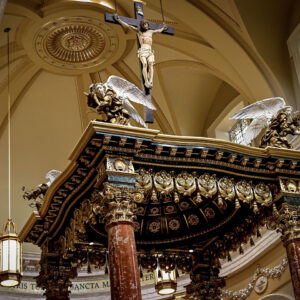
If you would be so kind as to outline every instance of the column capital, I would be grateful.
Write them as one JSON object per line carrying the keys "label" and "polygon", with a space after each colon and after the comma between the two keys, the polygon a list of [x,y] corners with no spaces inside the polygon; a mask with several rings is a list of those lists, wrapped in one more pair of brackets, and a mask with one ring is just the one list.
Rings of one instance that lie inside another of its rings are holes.
{"label": "column capital", "polygon": [[106,230],[113,224],[124,223],[128,223],[132,224],[136,218],[134,213],[136,208],[135,202],[139,202],[143,200],[143,194],[135,189],[131,189],[127,187],[114,186],[108,183],[104,183],[102,203],[101,204],[102,210],[102,214],[105,222]]}
{"label": "column capital", "polygon": [[[294,240],[300,239],[300,206],[295,203],[295,198],[288,197],[284,197],[286,202],[283,203],[279,211],[278,212],[275,206],[274,207],[273,214],[269,221],[269,228],[273,229],[277,228],[282,234],[282,240],[285,246],[290,242]],[[300,205],[300,203],[300,198],[296,198],[298,199]]]}

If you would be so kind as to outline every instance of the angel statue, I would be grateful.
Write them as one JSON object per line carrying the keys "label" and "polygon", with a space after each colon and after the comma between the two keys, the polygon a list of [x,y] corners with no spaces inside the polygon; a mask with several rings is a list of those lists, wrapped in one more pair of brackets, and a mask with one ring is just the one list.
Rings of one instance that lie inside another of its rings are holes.
{"label": "angel statue", "polygon": [[233,115],[230,119],[239,119],[243,120],[248,119],[252,119],[252,121],[245,133],[242,144],[249,145],[260,133],[263,129],[267,128],[261,139],[260,147],[264,148],[268,146],[291,149],[292,147],[286,136],[290,135],[299,135],[300,133],[299,127],[300,123],[300,111],[292,112],[292,106],[287,106],[284,99],[279,97],[275,97],[262,100],[254,103],[242,109]]}
{"label": "angel statue", "polygon": [[42,202],[37,200],[37,198],[43,199],[41,197],[45,195],[47,191],[50,186],[61,173],[61,171],[55,170],[53,169],[47,173],[45,177],[48,181],[45,183],[39,184],[37,187],[30,191],[24,191],[25,189],[23,186],[24,195],[23,193],[23,198],[29,200],[35,200],[35,204],[29,206],[36,206],[39,210],[39,208],[42,204]]}
{"label": "angel statue", "polygon": [[120,124],[125,125],[129,125],[129,116],[144,127],[147,127],[144,121],[130,102],[131,101],[142,105],[154,111],[155,109],[148,95],[145,95],[140,89],[133,84],[122,78],[113,75],[108,78],[106,83],[95,83],[90,86],[90,94],[85,93],[88,98],[88,106],[91,107],[97,111],[101,117],[101,120],[105,122]]}

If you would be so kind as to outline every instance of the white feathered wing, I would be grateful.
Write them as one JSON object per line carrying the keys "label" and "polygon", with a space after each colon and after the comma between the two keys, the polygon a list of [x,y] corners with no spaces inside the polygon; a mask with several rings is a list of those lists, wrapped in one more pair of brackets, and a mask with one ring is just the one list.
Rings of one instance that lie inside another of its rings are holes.
{"label": "white feathered wing", "polygon": [[124,98],[120,98],[122,102],[123,106],[128,112],[131,117],[138,123],[145,127],[145,128],[147,127],[146,124],[135,108],[133,106],[128,100]]}
{"label": "white feathered wing", "polygon": [[129,101],[131,101],[142,105],[152,110],[156,109],[148,95],[146,95],[136,86],[130,82],[124,79],[117,76],[111,75],[108,79],[106,83],[108,87],[112,88],[115,92],[120,100],[121,100],[124,107],[128,112],[131,117],[137,122],[143,126],[147,127],[144,121],[137,111],[132,105]]}
{"label": "white feathered wing", "polygon": [[107,83],[116,92],[118,96],[122,97],[136,103],[141,104],[149,108],[150,109],[154,110],[156,109],[154,105],[152,103],[149,98],[149,96],[145,95],[139,88],[130,82],[124,79],[113,75],[108,78]]}
{"label": "white feathered wing", "polygon": [[270,123],[273,117],[275,117],[278,111],[284,108],[290,108],[286,104],[284,99],[280,97],[273,97],[275,98],[270,98],[259,101],[252,104],[242,109],[233,115],[230,119],[253,119],[250,125],[246,130],[242,144],[248,145],[258,136],[262,129],[266,128]]}
{"label": "white feathered wing", "polygon": [[54,169],[50,171],[46,174],[45,178],[48,180],[47,184],[49,187],[62,172]]}

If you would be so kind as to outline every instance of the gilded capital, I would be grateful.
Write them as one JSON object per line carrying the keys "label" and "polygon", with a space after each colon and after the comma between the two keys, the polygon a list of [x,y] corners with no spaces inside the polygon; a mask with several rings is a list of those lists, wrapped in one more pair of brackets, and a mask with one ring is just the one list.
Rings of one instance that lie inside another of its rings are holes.
{"label": "gilded capital", "polygon": [[134,189],[130,189],[127,187],[122,187],[114,186],[105,182],[103,192],[102,205],[100,206],[105,207],[102,213],[104,218],[106,229],[113,223],[126,222],[133,223],[136,218],[135,214],[134,214],[136,206],[135,202],[139,202],[143,195],[143,194],[139,192]]}
{"label": "gilded capital", "polygon": [[274,206],[273,215],[269,223],[271,228],[276,228],[280,230],[282,234],[282,240],[285,245],[289,243],[291,241],[300,238],[300,206],[294,205],[292,205],[288,203],[283,203],[281,208],[278,212]]}

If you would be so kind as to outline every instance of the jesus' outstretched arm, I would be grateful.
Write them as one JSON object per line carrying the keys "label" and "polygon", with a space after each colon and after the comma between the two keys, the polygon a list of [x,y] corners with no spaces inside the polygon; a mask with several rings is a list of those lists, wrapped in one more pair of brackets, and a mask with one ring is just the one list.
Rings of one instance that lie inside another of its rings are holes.
{"label": "jesus' outstretched arm", "polygon": [[133,31],[137,32],[139,31],[136,27],[132,26],[121,20],[119,16],[116,14],[115,13],[114,18],[115,20],[124,27],[124,28],[133,30]]}
{"label": "jesus' outstretched arm", "polygon": [[154,32],[151,33],[155,34],[156,33],[160,33],[168,29],[168,26],[164,25],[160,28],[152,31]]}

